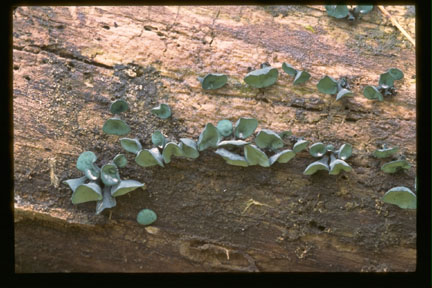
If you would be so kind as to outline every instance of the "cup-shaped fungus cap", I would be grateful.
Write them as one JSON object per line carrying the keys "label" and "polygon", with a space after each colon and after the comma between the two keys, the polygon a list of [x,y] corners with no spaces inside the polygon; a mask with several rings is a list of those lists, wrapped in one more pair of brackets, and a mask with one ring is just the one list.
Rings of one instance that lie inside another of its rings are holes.
{"label": "cup-shaped fungus cap", "polygon": [[358,5],[355,7],[355,11],[361,14],[366,14],[373,10],[373,5]]}
{"label": "cup-shaped fungus cap", "polygon": [[253,165],[259,165],[263,167],[268,167],[270,166],[270,162],[268,156],[256,146],[251,144],[249,144],[244,146],[244,154],[247,161],[248,165],[252,166]]}
{"label": "cup-shaped fungus cap", "polygon": [[221,136],[218,130],[213,124],[209,123],[207,123],[204,129],[201,133],[197,142],[197,146],[199,151],[202,151],[208,148],[216,148],[221,138]]}
{"label": "cup-shaped fungus cap", "polygon": [[283,61],[282,66],[283,71],[292,76],[297,76],[295,75],[299,72],[289,64],[285,62],[284,63]]}
{"label": "cup-shaped fungus cap", "polygon": [[204,90],[211,90],[218,89],[224,86],[227,82],[228,78],[225,74],[211,73],[209,74],[208,74],[204,77],[199,79]]}
{"label": "cup-shaped fungus cap", "polygon": [[349,11],[347,6],[345,5],[325,5],[325,9],[326,9],[328,15],[334,17],[338,19],[341,19],[346,17],[349,15]]}
{"label": "cup-shaped fungus cap", "polygon": [[275,154],[269,158],[270,164],[271,165],[276,162],[281,163],[285,163],[289,162],[292,158],[294,158],[296,154],[293,150],[287,149]]}
{"label": "cup-shaped fungus cap", "polygon": [[217,147],[220,148],[224,147],[226,148],[239,147],[243,147],[243,146],[251,143],[246,141],[240,140],[225,140],[227,141],[222,141],[218,143]]}
{"label": "cup-shaped fungus cap", "polygon": [[327,152],[326,145],[325,146],[322,142],[318,142],[316,143],[315,143],[309,147],[309,153],[314,157],[320,157],[324,155]]}
{"label": "cup-shaped fungus cap", "polygon": [[326,154],[323,158],[308,165],[303,173],[305,175],[312,175],[321,170],[324,170],[329,171],[329,169],[328,162],[329,158]]}
{"label": "cup-shaped fungus cap", "polygon": [[136,154],[137,153],[142,150],[142,146],[140,142],[137,138],[122,138],[119,140],[122,147],[124,149],[128,152]]}
{"label": "cup-shaped fungus cap", "polygon": [[127,135],[130,131],[131,130],[129,126],[122,120],[117,118],[111,118],[107,120],[106,120],[103,126],[103,130],[106,134],[113,135],[122,136]]}
{"label": "cup-shaped fungus cap", "polygon": [[142,225],[146,226],[151,224],[155,222],[157,220],[157,216],[155,212],[149,209],[142,209],[137,215],[137,222]]}
{"label": "cup-shaped fungus cap", "polygon": [[390,156],[396,153],[398,153],[397,152],[399,148],[397,147],[383,147],[385,148],[375,150],[373,153],[373,156],[377,158],[385,158]]}
{"label": "cup-shaped fungus cap", "polygon": [[114,114],[118,114],[127,111],[129,106],[128,107],[128,103],[124,100],[122,99],[118,99],[111,104],[110,108],[110,112]]}
{"label": "cup-shaped fungus cap", "polygon": [[403,78],[404,76],[403,72],[400,70],[396,68],[391,68],[387,71],[394,79],[395,80],[399,80]]}
{"label": "cup-shaped fungus cap", "polygon": [[394,173],[401,169],[405,169],[406,170],[411,168],[411,166],[407,160],[403,159],[397,159],[399,160],[392,161],[384,164],[381,168],[382,171],[386,173]]}
{"label": "cup-shaped fungus cap", "polygon": [[128,163],[127,159],[124,154],[117,154],[113,159],[114,164],[118,167],[120,168],[124,168],[127,164]]}
{"label": "cup-shaped fungus cap", "polygon": [[296,75],[293,84],[296,85],[302,84],[309,80],[311,75],[308,72],[304,71],[299,71]]}
{"label": "cup-shaped fungus cap", "polygon": [[215,153],[219,155],[225,160],[227,164],[237,166],[247,167],[248,166],[248,162],[246,161],[245,157],[242,156],[231,152],[223,148],[220,148],[216,150]]}
{"label": "cup-shaped fungus cap", "polygon": [[163,158],[157,147],[150,149],[144,149],[138,152],[136,157],[135,158],[135,162],[139,165],[143,167],[149,167],[157,165],[164,167],[163,160]]}
{"label": "cup-shaped fungus cap", "polygon": [[253,134],[258,125],[258,121],[256,119],[252,118],[241,118],[235,123],[234,128],[234,134],[236,138],[245,139]]}
{"label": "cup-shaped fungus cap", "polygon": [[261,129],[258,133],[255,138],[255,142],[258,147],[262,149],[268,148],[272,150],[275,150],[283,147],[284,143],[281,137],[275,132],[271,130],[265,129]]}
{"label": "cup-shaped fungus cap", "polygon": [[187,138],[181,138],[180,141],[180,148],[183,150],[185,157],[193,159],[195,159],[199,157],[199,153],[198,151],[196,142],[194,140]]}
{"label": "cup-shaped fungus cap", "polygon": [[277,81],[278,75],[278,70],[275,68],[270,67],[266,67],[264,68],[252,71],[245,76],[244,79],[245,82],[252,87],[257,88],[264,88],[272,85]]}
{"label": "cup-shaped fungus cap", "polygon": [[182,149],[177,144],[173,142],[169,142],[164,147],[162,155],[165,163],[167,163],[167,164],[171,162],[171,157],[174,156],[181,157],[185,156],[185,155]]}
{"label": "cup-shaped fungus cap", "polygon": [[160,104],[160,105],[151,109],[151,113],[152,113],[162,119],[166,119],[170,117],[171,115],[171,111],[170,107],[166,104]]}
{"label": "cup-shaped fungus cap", "polygon": [[217,128],[219,132],[222,136],[226,137],[230,136],[233,132],[233,126],[231,121],[224,119],[222,120],[220,120],[217,125]]}
{"label": "cup-shaped fungus cap", "polygon": [[101,169],[101,179],[103,183],[107,186],[112,186],[117,184],[120,182],[120,178],[119,173],[117,166],[113,163],[109,163],[104,165],[103,165]]}
{"label": "cup-shaped fungus cap", "polygon": [[110,192],[113,197],[116,197],[124,195],[138,188],[143,187],[146,185],[135,180],[121,180],[117,185],[111,186]]}
{"label": "cup-shaped fungus cap", "polygon": [[339,148],[338,152],[338,158],[343,160],[347,160],[352,154],[352,145],[348,143],[344,144]]}
{"label": "cup-shaped fungus cap", "polygon": [[153,145],[157,147],[162,148],[165,146],[166,141],[165,136],[160,132],[162,131],[157,130],[152,133],[151,138]]}
{"label": "cup-shaped fungus cap", "polygon": [[89,182],[91,183],[83,184],[79,185],[75,190],[72,195],[71,199],[73,204],[78,204],[91,201],[95,201],[102,200],[103,198],[101,189],[99,185],[93,182]]}
{"label": "cup-shaped fungus cap", "polygon": [[343,88],[337,93],[336,100],[339,100],[344,97],[353,96],[353,94],[350,90]]}
{"label": "cup-shaped fungus cap", "polygon": [[400,187],[395,187],[387,191],[384,195],[381,200],[386,203],[393,204],[398,206],[403,209],[416,209],[417,200],[416,199],[416,194],[412,192],[409,188],[402,186],[398,186]]}
{"label": "cup-shaped fungus cap", "polygon": [[116,206],[116,199],[113,197],[112,196],[110,192],[110,188],[106,187],[103,191],[103,199],[97,202],[96,207],[96,215],[100,214],[103,210],[108,208],[112,208]]}
{"label": "cup-shaped fungus cap", "polygon": [[100,175],[100,169],[94,163],[96,162],[97,158],[95,154],[91,151],[86,151],[82,153],[81,153],[77,160],[76,166],[78,170],[82,171],[88,179],[94,181],[98,179]]}
{"label": "cup-shaped fungus cap", "polygon": [[330,169],[329,174],[332,175],[338,175],[341,171],[350,172],[352,169],[352,167],[344,161],[339,159],[333,159],[330,164]]}
{"label": "cup-shaped fungus cap", "polygon": [[296,153],[298,153],[307,148],[307,146],[309,143],[309,141],[303,139],[299,139],[294,145],[293,147],[293,151]]}
{"label": "cup-shaped fungus cap", "polygon": [[379,91],[377,87],[369,85],[370,86],[366,86],[363,91],[363,95],[367,98],[371,100],[376,100],[383,101],[383,96],[380,91]]}
{"label": "cup-shaped fungus cap", "polygon": [[338,83],[336,80],[329,76],[325,76],[318,82],[317,86],[318,90],[323,93],[328,94],[336,94],[338,91]]}

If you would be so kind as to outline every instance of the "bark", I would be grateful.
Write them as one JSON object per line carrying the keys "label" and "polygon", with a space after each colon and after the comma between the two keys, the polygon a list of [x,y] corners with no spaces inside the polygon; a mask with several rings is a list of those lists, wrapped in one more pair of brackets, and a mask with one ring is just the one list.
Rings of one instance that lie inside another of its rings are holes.
{"label": "bark", "polygon": [[[416,164],[416,138],[415,49],[376,9],[353,25],[327,16],[322,6],[258,7],[253,6],[159,7],[19,7],[13,11],[13,103],[14,121],[15,267],[17,272],[157,272],[229,271],[414,271],[416,267],[416,213],[383,203],[379,200],[387,190],[396,186],[413,187]],[[355,152],[348,162],[353,168],[353,172],[332,176],[322,172],[309,177],[302,174],[307,165],[316,160],[306,152],[301,153],[288,163],[274,165],[269,168],[230,166],[210,150],[204,151],[196,161],[175,159],[165,167],[142,168],[134,163],[132,155],[128,154],[129,166],[120,170],[121,177],[145,182],[146,188],[117,198],[117,207],[95,216],[95,202],[73,206],[70,200],[71,190],[61,181],[82,176],[75,166],[78,154],[91,149],[99,157],[98,164],[106,163],[122,151],[117,137],[103,134],[102,125],[110,116],[110,101],[121,97],[128,101],[131,109],[121,117],[133,128],[128,138],[138,137],[146,148],[151,148],[151,132],[159,129],[174,141],[184,137],[197,139],[206,122],[216,123],[222,119],[236,120],[241,117],[253,117],[259,120],[259,127],[278,131],[291,130],[295,136],[339,146],[343,143],[351,143]],[[406,76],[396,83],[397,95],[380,103],[362,97],[363,86],[378,84],[379,75],[392,67],[400,68]],[[380,167],[384,162],[370,156],[381,143],[399,147],[414,168],[390,176],[381,172]],[[242,80],[249,67],[254,68],[267,61],[280,71],[278,83],[266,89],[251,89]],[[317,92],[316,84],[323,75],[348,78],[355,96],[342,103],[334,101],[335,97]],[[210,72],[227,74],[230,82],[224,88],[210,92],[202,90],[196,78]],[[280,69],[282,61],[309,72],[313,76],[305,85],[293,86],[293,79]],[[413,37],[415,18],[409,15],[410,7],[386,7]],[[145,228],[136,222],[136,215],[143,207],[154,210],[159,218],[153,225]],[[156,118],[149,110],[162,102],[170,105],[174,115],[166,120]]]}

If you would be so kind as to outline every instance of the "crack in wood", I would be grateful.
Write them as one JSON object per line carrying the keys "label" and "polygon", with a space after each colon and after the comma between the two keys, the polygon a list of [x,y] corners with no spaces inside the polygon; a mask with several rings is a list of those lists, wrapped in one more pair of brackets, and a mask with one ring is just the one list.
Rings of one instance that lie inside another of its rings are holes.
{"label": "crack in wood", "polygon": [[[101,68],[112,70],[114,70],[114,67],[86,58],[83,56],[78,56],[74,55],[68,51],[64,48],[59,49],[53,48],[48,45],[44,45],[40,46],[36,45],[31,45],[32,47],[36,47],[38,48],[42,51],[53,54],[61,58],[70,60],[74,60],[79,61],[83,63]],[[25,50],[25,47],[13,45],[13,49],[20,51],[28,52],[34,54],[38,54],[31,50]]]}

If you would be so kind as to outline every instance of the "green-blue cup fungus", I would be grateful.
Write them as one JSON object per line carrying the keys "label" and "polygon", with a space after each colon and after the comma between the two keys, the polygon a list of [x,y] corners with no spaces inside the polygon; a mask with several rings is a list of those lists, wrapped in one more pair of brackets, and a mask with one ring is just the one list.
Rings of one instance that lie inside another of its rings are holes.
{"label": "green-blue cup fungus", "polygon": [[293,133],[289,130],[285,130],[287,131],[283,131],[277,134],[282,138],[282,139],[290,137],[292,134]]}
{"label": "green-blue cup fungus", "polygon": [[278,70],[275,68],[269,67],[265,67],[260,69],[249,72],[244,78],[244,82],[248,84],[250,86],[254,88],[263,88],[268,87],[272,85],[277,81],[278,75]]}
{"label": "green-blue cup fungus", "polygon": [[[96,214],[100,214],[104,209],[114,207],[116,204],[116,200],[111,197],[120,196],[116,191],[127,186],[128,191],[134,190],[127,184],[138,184],[142,186],[145,185],[134,180],[121,180],[118,169],[118,167],[123,167],[127,165],[127,160],[123,154],[119,154],[114,157],[113,161],[103,165],[101,169],[94,164],[97,158],[95,154],[91,151],[86,151],[81,153],[77,161],[77,168],[86,175],[80,178],[66,180],[64,183],[68,185],[73,192],[71,199],[73,204],[78,204],[91,201],[97,201],[96,206]],[[122,189],[122,193],[125,193],[124,189]],[[88,183],[84,183],[89,180],[91,181]]]}
{"label": "green-blue cup fungus", "polygon": [[343,160],[339,159],[336,159],[332,153],[331,155],[331,159],[329,167],[330,169],[329,174],[332,175],[337,175],[342,171],[348,172],[352,171],[352,167]]}
{"label": "green-blue cup fungus", "polygon": [[334,145],[330,144],[326,146],[326,151],[329,152],[333,152],[335,148],[334,149]]}
{"label": "green-blue cup fungus", "polygon": [[96,202],[96,215],[100,214],[103,210],[115,207],[117,203],[115,198],[111,196],[110,189],[108,186],[105,186],[103,190],[103,199]]}
{"label": "green-blue cup fungus", "polygon": [[157,220],[157,216],[155,212],[149,209],[142,209],[137,215],[137,222],[142,225],[147,226],[152,224]]}
{"label": "green-blue cup fungus", "polygon": [[208,148],[216,148],[218,144],[222,137],[219,132],[217,128],[212,124],[211,123],[207,123],[204,129],[201,133],[197,142],[197,145],[198,151],[202,151],[207,149]]}
{"label": "green-blue cup fungus", "polygon": [[348,89],[349,85],[346,79],[343,76],[341,79],[337,80],[327,75],[320,79],[320,80],[317,85],[318,90],[322,93],[327,94],[333,95],[336,94],[336,100],[344,99],[345,97],[349,96],[353,96],[353,93]]}
{"label": "green-blue cup fungus", "polygon": [[120,182],[120,178],[119,173],[117,166],[113,163],[109,163],[104,165],[103,165],[101,169],[101,179],[104,185],[107,186],[112,186],[117,184]]}
{"label": "green-blue cup fungus", "polygon": [[142,146],[140,142],[137,138],[120,138],[119,140],[122,147],[122,148],[128,152],[135,154],[142,150]]}
{"label": "green-blue cup fungus", "polygon": [[249,166],[247,161],[245,157],[231,152],[223,148],[220,148],[216,150],[215,153],[219,155],[225,160],[227,164],[231,165],[236,166],[246,167]]}
{"label": "green-blue cup fungus", "polygon": [[327,150],[325,145],[321,142],[319,142],[312,144],[309,148],[309,153],[314,157],[321,157],[326,154]]}
{"label": "green-blue cup fungus", "polygon": [[249,166],[258,165],[262,166],[263,167],[268,167],[270,166],[270,162],[268,156],[261,150],[256,146],[252,144],[249,144],[244,146],[244,154],[247,162]]}
{"label": "green-blue cup fungus", "polygon": [[124,154],[117,154],[113,159],[114,164],[118,167],[121,168],[122,168],[126,167],[128,162],[127,159]]}
{"label": "green-blue cup fungus", "polygon": [[352,144],[343,144],[336,150],[333,144],[324,145],[322,142],[317,142],[309,147],[309,153],[314,157],[322,157],[321,160],[311,163],[305,170],[303,174],[306,175],[311,175],[321,170],[328,170],[330,175],[338,175],[342,171],[348,172],[352,171],[352,167],[347,163],[345,162],[352,154]]}
{"label": "green-blue cup fungus", "polygon": [[275,154],[270,157],[269,160],[270,165],[272,165],[276,162],[281,163],[286,163],[288,162],[295,157],[296,153],[292,150],[288,149],[286,149]]}
{"label": "green-blue cup fungus", "polygon": [[291,65],[284,62],[283,61],[282,68],[288,75],[294,76],[294,80],[293,84],[296,85],[302,84],[309,80],[311,75],[307,72],[294,69]]}
{"label": "green-blue cup fungus", "polygon": [[166,104],[163,104],[163,103],[151,109],[151,113],[162,119],[166,119],[170,117],[171,115],[171,111],[170,107]]}
{"label": "green-blue cup fungus", "polygon": [[328,171],[330,169],[328,164],[329,158],[326,154],[323,158],[308,165],[304,171],[303,174],[306,175],[312,175],[319,171],[323,170]]}
{"label": "green-blue cup fungus", "polygon": [[180,139],[180,143],[179,145],[183,152],[186,158],[195,159],[199,157],[199,153],[196,142],[194,140],[187,138],[182,138]]}
{"label": "green-blue cup fungus", "polygon": [[122,136],[127,135],[130,131],[131,130],[129,126],[122,120],[115,116],[115,117],[107,119],[104,124],[102,129],[106,134],[113,135]]}
{"label": "green-blue cup fungus", "polygon": [[338,91],[336,98],[336,100],[340,100],[341,98],[349,96],[353,96],[353,94],[350,90],[343,88],[342,89]]}
{"label": "green-blue cup fungus", "polygon": [[184,157],[185,155],[185,154],[179,145],[178,145],[174,142],[170,142],[166,144],[163,150],[162,155],[164,162],[167,164],[171,162],[171,157],[173,156],[180,157]]}
{"label": "green-blue cup fungus", "polygon": [[383,202],[396,205],[403,209],[416,209],[417,204],[416,195],[416,194],[412,192],[409,188],[402,186],[398,186],[400,187],[394,187],[387,191],[381,199]]}
{"label": "green-blue cup fungus", "polygon": [[93,182],[89,182],[91,183],[83,184],[79,185],[73,192],[71,199],[73,204],[78,204],[87,202],[92,201],[98,201],[103,199],[102,191],[100,186],[97,183]]}
{"label": "green-blue cup fungus", "polygon": [[320,80],[317,85],[318,90],[323,93],[328,94],[336,94],[338,91],[338,85],[337,81],[333,78],[327,75],[320,79]]}
{"label": "green-blue cup fungus", "polygon": [[228,78],[225,74],[211,73],[203,77],[204,78],[198,77],[198,80],[201,84],[203,89],[206,90],[213,90],[218,89],[224,86],[227,82]]}
{"label": "green-blue cup fungus", "polygon": [[326,9],[328,15],[335,18],[340,19],[346,18],[349,14],[349,10],[347,6],[345,5],[325,5],[325,9]]}
{"label": "green-blue cup fungus", "polygon": [[395,173],[400,170],[407,170],[411,168],[411,166],[407,160],[405,159],[397,159],[399,160],[392,161],[384,164],[381,168],[382,171],[386,173]]}
{"label": "green-blue cup fungus", "polygon": [[135,158],[135,162],[142,167],[149,167],[157,165],[164,167],[163,158],[158,148],[154,147],[155,148],[148,149],[144,149],[138,152]]}
{"label": "green-blue cup fungus", "polygon": [[281,137],[275,132],[271,130],[267,129],[263,129],[258,132],[258,133],[255,138],[255,142],[258,147],[262,149],[267,149],[276,150],[281,148],[285,145]]}
{"label": "green-blue cup fungus", "polygon": [[235,123],[234,128],[234,135],[236,138],[245,139],[252,135],[256,129],[258,125],[258,121],[256,119],[252,118],[241,118]]}
{"label": "green-blue cup fungus", "polygon": [[365,87],[363,91],[363,95],[368,99],[373,100],[383,101],[384,99],[383,95],[381,93],[378,88],[374,86],[369,85]]}
{"label": "green-blue cup fungus", "polygon": [[350,144],[343,144],[339,149],[337,152],[338,156],[339,159],[343,160],[347,160],[352,154],[352,145]]}
{"label": "green-blue cup fungus", "polygon": [[118,100],[113,101],[110,107],[110,112],[113,114],[119,114],[128,110],[129,107],[127,102],[126,101],[122,99],[118,99]]}
{"label": "green-blue cup fungus", "polygon": [[99,178],[100,174],[100,169],[95,163],[97,159],[96,155],[91,151],[86,151],[82,153],[81,153],[77,160],[76,166],[78,170],[79,170],[84,173],[86,177],[90,180],[95,181]]}
{"label": "green-blue cup fungus", "polygon": [[240,140],[225,140],[227,141],[222,141],[218,143],[217,147],[220,148],[224,148],[222,147],[228,148],[239,147],[243,147],[243,146],[251,143],[246,141]]}
{"label": "green-blue cup fungus", "polygon": [[70,189],[73,191],[75,191],[77,187],[78,187],[86,182],[89,179],[85,176],[79,178],[69,179],[62,182],[66,184],[70,187]]}
{"label": "green-blue cup fungus", "polygon": [[396,90],[394,86],[394,81],[402,79],[404,75],[402,71],[396,68],[390,68],[384,73],[380,75],[378,86],[374,86],[370,85],[366,86],[363,91],[363,95],[367,98],[373,100],[383,101],[384,97],[396,95]]}
{"label": "green-blue cup fungus", "polygon": [[348,9],[347,5],[325,5],[325,8],[329,16],[339,19],[346,19],[350,21],[353,21],[360,18],[363,15],[368,13],[373,10],[373,5],[358,5],[353,8],[349,9]]}
{"label": "green-blue cup fungus", "polygon": [[387,147],[387,145],[383,145],[382,149],[378,149],[374,151],[372,155],[377,158],[386,158],[391,156],[398,152],[399,148],[397,147]]}
{"label": "green-blue cup fungus", "polygon": [[124,195],[138,188],[141,188],[145,186],[144,184],[138,181],[134,180],[121,180],[117,185],[111,186],[110,190],[111,196],[116,197]]}
{"label": "green-blue cup fungus", "polygon": [[302,139],[298,139],[294,145],[293,147],[293,151],[296,153],[298,153],[307,148],[307,147],[309,143],[309,141]]}
{"label": "green-blue cup fungus", "polygon": [[73,204],[78,204],[90,201],[96,201],[102,199],[101,189],[99,185],[94,182],[85,183],[89,179],[85,176],[79,178],[73,179],[69,179],[63,182],[70,187],[73,192],[71,200]]}
{"label": "green-blue cup fungus", "polygon": [[233,127],[232,122],[226,119],[223,119],[218,122],[217,126],[216,126],[220,134],[224,137],[228,137],[232,135],[233,131]]}
{"label": "green-blue cup fungus", "polygon": [[151,136],[151,140],[154,146],[159,148],[163,149],[166,143],[166,139],[164,135],[158,130],[157,130],[153,132]]}

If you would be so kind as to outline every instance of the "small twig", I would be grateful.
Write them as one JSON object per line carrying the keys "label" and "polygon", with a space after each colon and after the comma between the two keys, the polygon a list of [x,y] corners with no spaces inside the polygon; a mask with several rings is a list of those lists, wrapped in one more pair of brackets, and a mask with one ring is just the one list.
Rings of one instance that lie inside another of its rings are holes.
{"label": "small twig", "polygon": [[247,205],[243,211],[242,212],[243,215],[251,205],[266,206],[270,208],[274,208],[273,207],[267,204],[262,203],[254,200],[253,199],[249,199],[246,203],[247,203]]}
{"label": "small twig", "polygon": [[413,39],[397,21],[383,6],[379,5],[378,6],[378,7],[383,14],[385,16],[389,19],[391,20],[392,24],[398,28],[402,33],[411,43],[415,48],[415,42]]}

